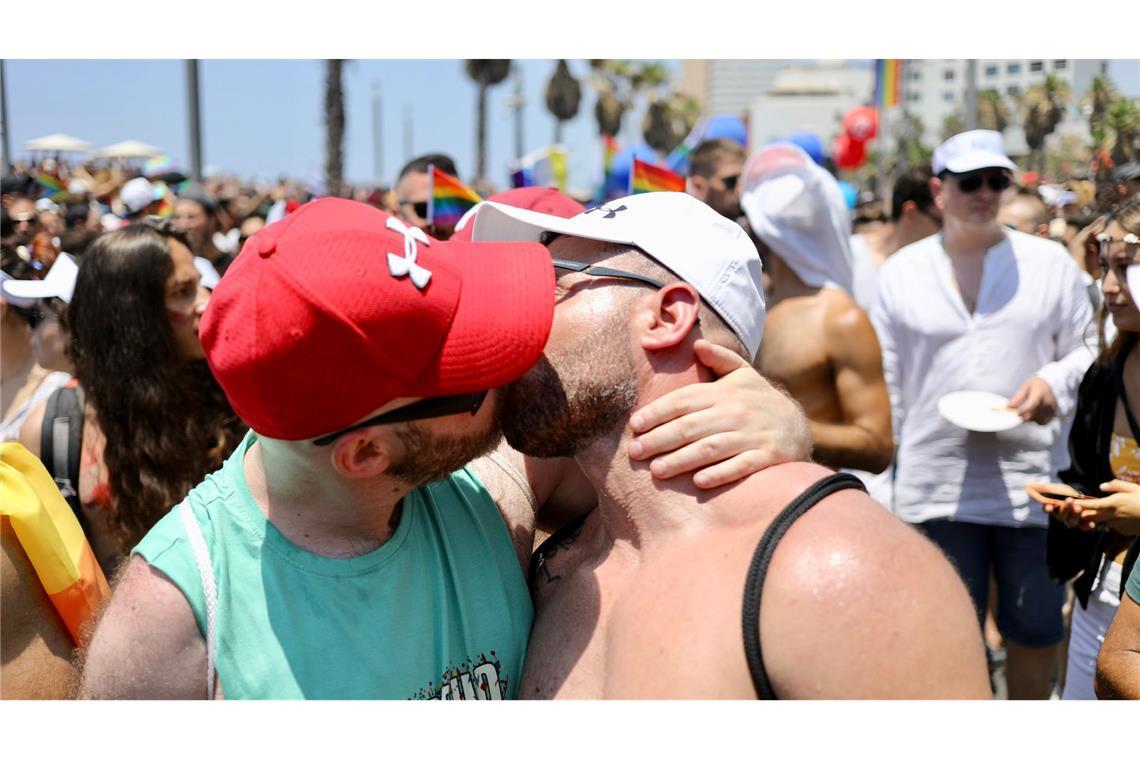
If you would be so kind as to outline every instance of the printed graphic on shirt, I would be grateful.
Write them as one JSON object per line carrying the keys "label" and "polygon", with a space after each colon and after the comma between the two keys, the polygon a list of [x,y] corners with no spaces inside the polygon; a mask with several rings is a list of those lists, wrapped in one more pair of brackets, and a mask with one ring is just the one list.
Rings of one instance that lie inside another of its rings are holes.
{"label": "printed graphic on shirt", "polygon": [[433,682],[413,695],[412,699],[423,700],[503,700],[507,691],[508,679],[502,672],[502,668],[496,652],[492,650],[489,657],[485,654],[480,654],[477,660],[468,659],[459,665],[451,665],[441,676],[441,682],[438,686]]}

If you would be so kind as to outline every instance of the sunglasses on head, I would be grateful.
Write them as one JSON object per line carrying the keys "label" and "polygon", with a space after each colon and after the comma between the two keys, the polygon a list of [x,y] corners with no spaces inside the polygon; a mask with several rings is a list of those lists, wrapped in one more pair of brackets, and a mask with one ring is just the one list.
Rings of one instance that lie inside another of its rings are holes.
{"label": "sunglasses on head", "polygon": [[342,435],[371,426],[434,418],[469,412],[473,416],[478,412],[488,392],[486,390],[473,393],[450,396],[426,398],[403,407],[383,413],[352,426],[316,439],[312,442],[317,446],[329,445]]}
{"label": "sunglasses on head", "polygon": [[992,192],[1001,192],[1011,187],[1012,181],[1008,174],[1002,173],[973,172],[959,175],[951,174],[961,192],[969,194],[975,192],[981,188],[984,182]]}

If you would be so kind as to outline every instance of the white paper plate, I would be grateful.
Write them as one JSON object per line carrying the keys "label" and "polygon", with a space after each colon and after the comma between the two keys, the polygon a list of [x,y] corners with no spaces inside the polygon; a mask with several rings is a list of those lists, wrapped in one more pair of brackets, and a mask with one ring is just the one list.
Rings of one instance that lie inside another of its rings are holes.
{"label": "white paper plate", "polygon": [[995,432],[1009,430],[1021,424],[1022,420],[1015,411],[1004,411],[1008,403],[1008,398],[992,393],[981,391],[958,391],[943,396],[938,403],[938,410],[944,419],[961,428],[977,432]]}

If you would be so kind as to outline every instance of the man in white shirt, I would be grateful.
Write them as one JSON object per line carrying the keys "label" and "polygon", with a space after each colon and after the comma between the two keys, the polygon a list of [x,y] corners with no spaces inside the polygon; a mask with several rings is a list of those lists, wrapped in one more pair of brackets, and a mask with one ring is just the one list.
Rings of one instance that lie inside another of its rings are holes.
{"label": "man in white shirt", "polygon": [[[1060,418],[1072,412],[1079,382],[1092,359],[1092,314],[1076,265],[1055,242],[1003,228],[996,220],[1003,191],[1010,187],[1013,164],[1006,156],[999,132],[976,130],[955,135],[935,151],[931,189],[944,220],[942,232],[903,248],[884,265],[872,317],[880,340],[897,441],[893,510],[904,520],[918,525],[949,555],[968,585],[980,620],[986,607],[990,569],[998,582],[998,626],[1008,643],[1006,672],[1010,698],[1046,698],[1050,692],[1056,646],[1063,638],[1061,609],[1065,592],[1050,581],[1045,564],[1046,516],[1028,500],[1023,486],[1032,481],[1051,480],[1064,454]],[[1005,432],[971,432],[951,424],[938,413],[938,400],[952,391],[986,391],[1006,397],[1025,423]]]}

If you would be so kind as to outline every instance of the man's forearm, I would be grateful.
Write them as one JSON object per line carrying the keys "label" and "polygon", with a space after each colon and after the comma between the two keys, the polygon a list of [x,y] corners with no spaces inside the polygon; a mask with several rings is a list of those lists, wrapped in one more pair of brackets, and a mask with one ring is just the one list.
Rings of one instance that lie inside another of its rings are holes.
{"label": "man's forearm", "polygon": [[1103,650],[1097,660],[1097,666],[1094,684],[1094,689],[1098,699],[1115,699],[1140,700],[1140,652],[1132,651],[1109,651]]}
{"label": "man's forearm", "polygon": [[891,462],[893,445],[889,436],[882,436],[855,424],[844,424],[824,423],[809,419],[809,424],[814,443],[812,460],[829,467],[858,469],[876,473],[883,472]]}

